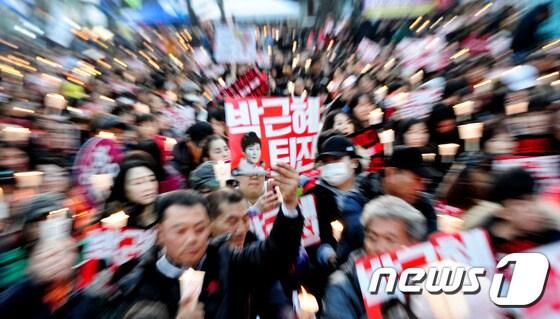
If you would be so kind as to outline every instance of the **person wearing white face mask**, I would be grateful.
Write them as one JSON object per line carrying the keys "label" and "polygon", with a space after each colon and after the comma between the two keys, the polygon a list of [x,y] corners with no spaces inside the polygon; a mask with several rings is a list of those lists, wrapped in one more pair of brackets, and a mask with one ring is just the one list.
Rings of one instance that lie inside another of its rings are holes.
{"label": "person wearing white face mask", "polygon": [[316,205],[321,242],[317,245],[306,248],[309,259],[308,270],[303,274],[304,281],[303,285],[315,296],[321,297],[324,291],[328,276],[335,270],[337,263],[337,247],[339,243],[334,237],[331,223],[337,221],[343,224],[346,229],[349,225],[345,221],[345,199],[360,192],[357,188],[356,177],[360,172],[359,157],[356,153],[355,147],[349,139],[342,135],[334,135],[325,140],[320,146],[316,160],[320,166],[320,181],[306,193],[314,197]]}

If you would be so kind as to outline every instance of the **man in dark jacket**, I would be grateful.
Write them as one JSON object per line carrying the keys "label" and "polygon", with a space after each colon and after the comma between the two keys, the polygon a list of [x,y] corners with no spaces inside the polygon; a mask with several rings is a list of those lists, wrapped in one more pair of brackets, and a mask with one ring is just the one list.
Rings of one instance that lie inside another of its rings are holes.
{"label": "man in dark jacket", "polygon": [[214,133],[212,126],[206,122],[197,122],[186,130],[186,139],[176,144],[173,150],[173,159],[172,163],[175,169],[181,173],[187,181],[188,180],[191,172],[201,163],[202,151],[202,147],[208,137]]}
{"label": "man in dark jacket", "polygon": [[[327,278],[335,269],[337,262],[337,241],[333,234],[331,223],[337,221],[345,226],[343,235],[352,234],[360,229],[351,228],[352,224],[346,220],[345,211],[345,201],[347,197],[359,191],[355,173],[359,172],[358,165],[358,156],[355,151],[355,147],[349,139],[341,135],[336,135],[327,139],[321,146],[316,160],[321,164],[321,177],[319,182],[307,192],[313,196],[316,206],[321,243],[306,248],[309,259],[309,270],[303,274],[303,283],[311,293],[320,298],[323,294]],[[346,211],[349,217],[353,216],[358,218],[362,208],[358,206],[358,210]]]}
{"label": "man in dark jacket", "polygon": [[426,231],[425,219],[421,213],[403,200],[393,196],[384,195],[368,203],[364,208],[361,220],[366,234],[363,244],[363,250],[358,250],[351,254],[349,260],[336,272],[330,278],[324,300],[324,314],[323,318],[328,319],[355,319],[367,318],[356,271],[355,262],[358,258],[364,255],[377,255],[396,250],[404,246],[410,246],[424,239]]}
{"label": "man in dark jacket", "polygon": [[298,173],[287,164],[279,164],[271,169],[278,174],[274,180],[284,199],[270,235],[267,240],[247,246],[241,250],[232,248],[227,238],[222,237],[209,241],[210,233],[210,220],[208,214],[208,201],[201,195],[192,191],[178,191],[167,193],[157,200],[155,210],[159,217],[158,234],[158,244],[162,248],[156,262],[155,254],[143,261],[128,274],[119,280],[119,290],[114,301],[117,306],[117,310],[111,310],[110,317],[118,318],[137,302],[146,300],[164,303],[173,318],[179,312],[179,317],[190,318],[200,316],[196,309],[191,311],[185,303],[179,304],[181,298],[179,277],[189,268],[204,272],[204,277],[198,302],[203,305],[204,318],[248,318],[250,311],[250,292],[262,282],[271,282],[286,273],[297,257],[303,226],[303,218],[297,206]]}
{"label": "man in dark jacket", "polygon": [[[211,222],[211,237],[217,237],[228,234],[230,235],[230,245],[239,249],[252,244],[258,241],[258,237],[249,231],[250,219],[249,221],[248,205],[241,192],[237,190],[225,188],[214,192],[207,197],[209,202],[209,215]],[[251,318],[256,318],[257,314],[261,319],[274,318],[292,318],[295,314],[292,306],[285,294],[282,286],[278,280],[274,282],[263,282],[251,293],[250,300],[252,313]],[[272,200],[278,204],[278,198],[276,194]]]}

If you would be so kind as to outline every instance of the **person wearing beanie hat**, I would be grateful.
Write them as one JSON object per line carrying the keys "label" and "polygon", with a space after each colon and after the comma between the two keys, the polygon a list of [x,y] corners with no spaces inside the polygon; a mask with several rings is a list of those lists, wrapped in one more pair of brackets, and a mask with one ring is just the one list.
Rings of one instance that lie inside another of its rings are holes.
{"label": "person wearing beanie hat", "polygon": [[214,130],[210,124],[206,122],[197,122],[185,131],[186,136],[184,140],[176,144],[173,150],[173,159],[172,163],[175,169],[179,171],[188,181],[190,172],[196,168],[202,161],[202,153],[203,147],[208,137],[214,134]]}
{"label": "person wearing beanie hat", "polygon": [[502,205],[504,209],[500,210],[485,223],[485,227],[489,232],[493,245],[497,252],[508,253],[513,253],[522,251],[560,240],[560,232],[546,213],[541,209],[537,195],[536,182],[529,172],[521,168],[515,168],[504,172],[497,177],[493,188],[490,193],[490,199]]}
{"label": "person wearing beanie hat", "polygon": [[195,190],[203,194],[207,194],[219,189],[220,188],[220,184],[215,175],[214,170],[214,161],[206,161],[197,167],[196,169],[191,172],[189,180],[191,187]]}

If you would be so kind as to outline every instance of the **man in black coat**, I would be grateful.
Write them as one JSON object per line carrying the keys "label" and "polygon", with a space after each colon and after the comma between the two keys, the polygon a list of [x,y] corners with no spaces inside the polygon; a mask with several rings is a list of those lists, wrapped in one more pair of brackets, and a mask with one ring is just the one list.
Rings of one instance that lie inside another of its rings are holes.
{"label": "man in black coat", "polygon": [[[176,191],[163,195],[157,200],[155,210],[159,217],[158,233],[159,255],[153,253],[143,260],[126,275],[119,279],[119,288],[112,301],[117,309],[111,309],[109,317],[119,317],[137,302],[149,300],[164,303],[171,317],[184,318],[248,318],[250,313],[250,291],[263,282],[271,282],[289,271],[289,266],[295,262],[298,252],[303,226],[303,218],[297,204],[298,173],[287,164],[280,164],[272,169],[278,174],[274,180],[284,199],[269,237],[265,241],[253,243],[240,250],[229,245],[227,236],[209,240],[211,231],[207,200],[201,195],[192,191]],[[189,268],[205,272],[197,307],[190,307],[186,301],[181,302],[179,277]]]}

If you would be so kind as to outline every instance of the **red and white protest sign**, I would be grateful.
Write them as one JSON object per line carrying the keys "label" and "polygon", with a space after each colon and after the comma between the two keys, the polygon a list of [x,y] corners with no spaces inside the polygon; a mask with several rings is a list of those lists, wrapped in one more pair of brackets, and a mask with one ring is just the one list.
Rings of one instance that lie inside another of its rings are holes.
{"label": "red and white protest sign", "polygon": [[[389,98],[387,101],[386,108],[396,108],[396,111],[394,115],[397,119],[412,118],[424,118],[428,117],[432,110],[434,104],[440,101],[442,90],[433,88],[427,88],[425,89],[420,89],[406,94],[406,98],[399,101],[394,101]],[[400,95],[403,96],[404,93]]]}
{"label": "red and white protest sign", "polygon": [[449,63],[449,59],[451,55],[447,46],[447,42],[441,37],[429,36],[422,38],[404,38],[397,46],[396,51],[398,56],[401,60],[402,75],[409,76],[418,70],[423,68],[430,72],[438,71],[446,67]]}
{"label": "red and white protest sign", "polygon": [[269,89],[268,78],[266,72],[262,72],[255,68],[252,68],[243,75],[238,78],[235,82],[228,87],[222,90],[219,95],[228,98],[258,97],[262,96],[267,94]]}
{"label": "red and white protest sign", "polygon": [[363,156],[367,156],[370,160],[370,164],[366,171],[373,172],[381,171],[384,167],[384,160],[383,145],[380,141],[376,128],[374,126],[370,126],[354,133],[349,136],[352,140],[355,145],[359,146],[363,149],[365,154],[360,154]]}
{"label": "red and white protest sign", "polygon": [[119,266],[141,255],[155,245],[156,237],[154,230],[130,229],[125,229],[120,230],[110,229],[98,229],[91,232],[85,239],[85,243],[84,258],[88,260],[104,260],[110,265]]}
{"label": "red and white protest sign", "polygon": [[111,139],[105,139],[97,137],[93,137],[84,144],[78,153],[76,157],[73,169],[75,184],[84,189],[86,193],[86,197],[89,204],[94,207],[105,199],[100,193],[95,191],[92,184],[91,176],[96,175],[110,174],[114,177],[119,173],[119,164],[123,156],[122,148],[116,142]]}
{"label": "red and white protest sign", "polygon": [[376,294],[369,293],[370,282],[374,270],[385,267],[395,269],[399,274],[406,269],[414,267],[421,267],[439,261],[453,261],[461,264],[486,268],[489,279],[493,275],[496,263],[487,234],[482,230],[476,229],[466,232],[451,234],[437,234],[425,242],[389,253],[377,256],[364,256],[356,260],[356,271],[366,310],[369,319],[379,319],[384,318],[381,311],[383,303],[393,298],[397,298],[404,302],[406,297],[397,289],[394,294],[387,294],[386,289],[388,278],[384,277],[381,279],[380,286]]}
{"label": "red and white protest sign", "polygon": [[535,303],[525,308],[519,309],[522,318],[527,319],[553,319],[560,318],[560,243],[556,243],[543,246],[530,250],[532,252],[538,252],[544,254],[548,259],[550,267],[548,277],[542,298]]}
{"label": "red and white protest sign", "polygon": [[381,52],[381,48],[377,43],[370,40],[366,38],[362,39],[357,48],[357,55],[361,61],[365,63],[369,63],[373,61],[380,53]]}
{"label": "red and white protest sign", "polygon": [[[243,164],[249,163],[260,167],[263,162],[265,170],[281,162],[289,164],[301,173],[312,170],[314,166],[315,152],[320,125],[320,114],[319,107],[320,103],[318,98],[268,97],[264,98],[232,99],[226,100],[225,107],[229,141],[232,157],[232,168],[234,169]],[[258,149],[242,148],[242,139],[252,133],[258,136]]]}
{"label": "red and white protest sign", "polygon": [[[304,227],[302,235],[302,245],[306,247],[320,243],[318,218],[314,199],[312,195],[304,195],[299,200],[299,207],[304,217]],[[260,240],[266,239],[270,234],[273,225],[279,210],[278,208],[269,212],[265,212],[251,217],[251,222],[250,227]]]}
{"label": "red and white protest sign", "polygon": [[492,165],[493,170],[500,171],[506,170],[517,167],[522,167],[532,174],[532,175],[537,181],[541,189],[545,189],[556,184],[560,183],[560,155],[550,155],[546,156],[536,156],[532,157],[520,156],[505,156],[496,158]]}

